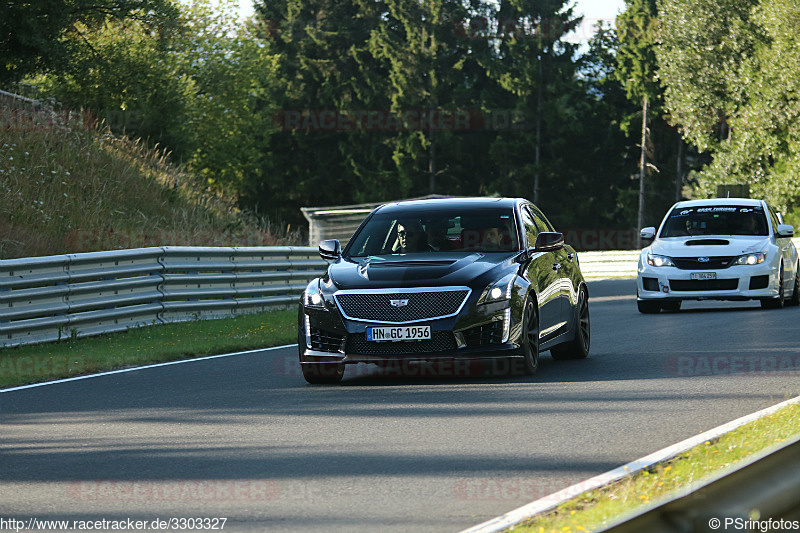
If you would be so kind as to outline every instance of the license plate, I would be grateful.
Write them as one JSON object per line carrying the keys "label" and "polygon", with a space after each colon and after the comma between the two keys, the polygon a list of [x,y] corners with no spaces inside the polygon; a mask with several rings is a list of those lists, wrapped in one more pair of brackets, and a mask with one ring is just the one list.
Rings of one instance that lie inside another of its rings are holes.
{"label": "license plate", "polygon": [[402,326],[400,327],[366,327],[366,333],[367,341],[381,342],[390,341],[407,341],[431,339],[431,326]]}
{"label": "license plate", "polygon": [[716,272],[694,272],[689,275],[692,280],[711,280],[716,279]]}

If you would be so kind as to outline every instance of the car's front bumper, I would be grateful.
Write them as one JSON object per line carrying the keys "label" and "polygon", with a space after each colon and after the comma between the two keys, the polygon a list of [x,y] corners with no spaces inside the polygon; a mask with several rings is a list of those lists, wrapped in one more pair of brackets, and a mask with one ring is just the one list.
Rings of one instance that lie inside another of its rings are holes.
{"label": "car's front bumper", "polygon": [[520,346],[521,333],[520,320],[506,303],[481,306],[480,312],[473,311],[457,316],[419,322],[431,327],[431,339],[420,341],[378,342],[366,341],[366,329],[371,323],[345,319],[339,313],[306,308],[301,310],[300,364],[323,362],[353,364],[360,363],[385,364],[391,362],[420,362],[465,360],[522,357]]}
{"label": "car's front bumper", "polygon": [[[779,270],[766,263],[761,265],[738,265],[723,269],[713,270],[693,271],[669,267],[639,266],[637,281],[638,300],[657,300],[661,301],[678,300],[741,300],[775,298],[779,294]],[[692,280],[692,272],[715,273],[717,278],[711,280]]]}

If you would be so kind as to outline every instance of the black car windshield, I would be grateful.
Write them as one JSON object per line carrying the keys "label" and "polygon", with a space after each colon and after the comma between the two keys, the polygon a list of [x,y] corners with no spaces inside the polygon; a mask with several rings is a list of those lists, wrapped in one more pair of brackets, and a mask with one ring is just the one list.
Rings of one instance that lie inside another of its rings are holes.
{"label": "black car windshield", "polygon": [[436,210],[424,209],[394,210],[376,213],[350,241],[347,251],[348,257],[358,257],[382,255],[448,252],[506,252],[519,250],[519,239],[513,210],[496,208],[491,209],[470,207],[463,209],[450,209]]}
{"label": "black car windshield", "polygon": [[716,235],[735,235],[768,236],[768,228],[765,214],[761,206],[730,206],[720,205],[716,206],[690,207],[673,209],[660,233],[660,237],[674,237]]}

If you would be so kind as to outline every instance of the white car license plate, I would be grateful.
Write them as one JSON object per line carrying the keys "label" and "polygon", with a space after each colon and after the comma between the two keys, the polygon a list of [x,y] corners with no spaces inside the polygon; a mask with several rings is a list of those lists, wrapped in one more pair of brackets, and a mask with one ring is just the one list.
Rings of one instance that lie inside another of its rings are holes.
{"label": "white car license plate", "polygon": [[716,279],[716,272],[694,272],[690,274],[691,280],[711,280]]}
{"label": "white car license plate", "polygon": [[367,341],[374,341],[378,342],[387,341],[407,341],[431,339],[431,326],[402,326],[400,327],[366,327],[366,333]]}

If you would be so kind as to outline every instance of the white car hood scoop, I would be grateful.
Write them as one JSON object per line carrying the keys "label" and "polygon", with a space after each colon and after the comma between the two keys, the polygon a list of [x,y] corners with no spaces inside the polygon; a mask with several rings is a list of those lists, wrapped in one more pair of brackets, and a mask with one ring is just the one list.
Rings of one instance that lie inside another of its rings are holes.
{"label": "white car hood scoop", "polygon": [[725,246],[730,244],[730,240],[720,239],[693,239],[685,242],[685,246]]}

